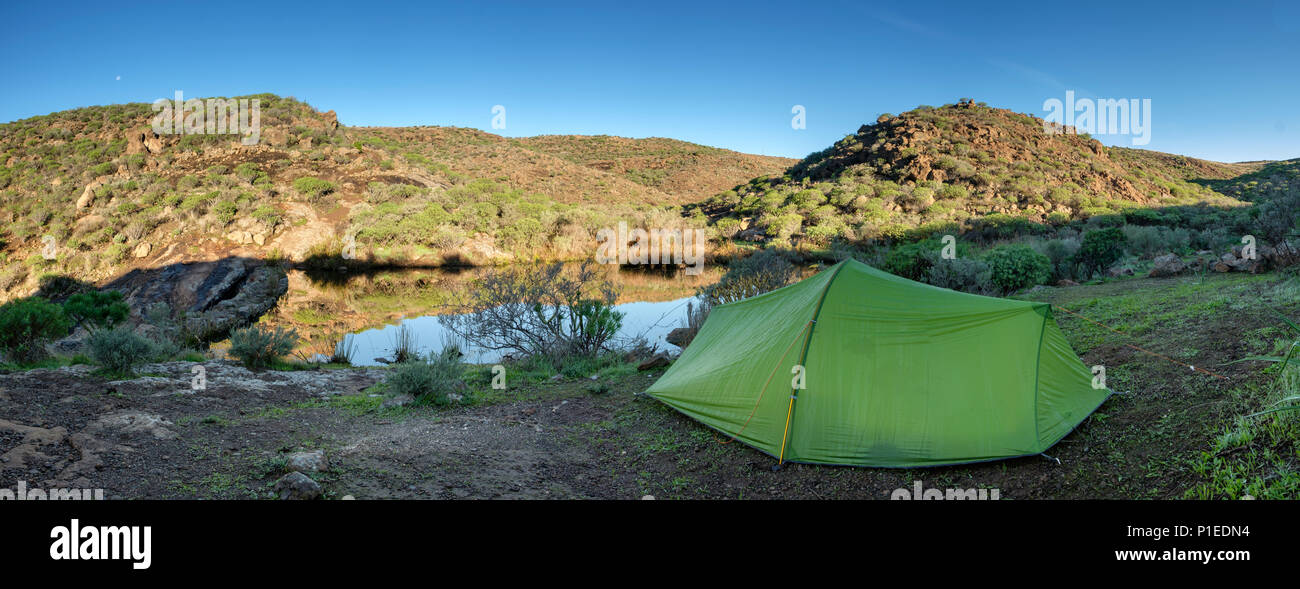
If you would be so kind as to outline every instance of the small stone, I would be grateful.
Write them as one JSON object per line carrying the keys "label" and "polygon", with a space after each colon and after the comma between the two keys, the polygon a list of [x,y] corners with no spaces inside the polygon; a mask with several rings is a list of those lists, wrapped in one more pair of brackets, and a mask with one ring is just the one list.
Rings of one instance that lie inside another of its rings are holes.
{"label": "small stone", "polygon": [[407,394],[400,394],[387,397],[381,404],[382,408],[402,407],[414,402],[414,396]]}
{"label": "small stone", "polygon": [[643,495],[640,500],[655,500],[655,497],[652,495],[646,494],[648,495]]}
{"label": "small stone", "polygon": [[300,472],[292,472],[278,480],[274,486],[273,491],[282,500],[310,500],[320,498],[322,489],[318,483]]}
{"label": "small stone", "polygon": [[346,495],[341,498],[341,500],[355,500],[355,497],[352,495]]}
{"label": "small stone", "polygon": [[288,456],[286,468],[291,471],[296,471],[302,473],[312,473],[324,471],[328,468],[328,462],[323,450],[305,452],[296,452]]}

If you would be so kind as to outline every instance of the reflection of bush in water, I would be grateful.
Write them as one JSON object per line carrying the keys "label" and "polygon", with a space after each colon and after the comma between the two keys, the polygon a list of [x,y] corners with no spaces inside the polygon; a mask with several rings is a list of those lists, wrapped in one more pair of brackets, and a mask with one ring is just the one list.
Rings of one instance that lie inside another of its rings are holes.
{"label": "reflection of bush in water", "polygon": [[618,292],[603,268],[592,262],[585,262],[577,266],[567,268],[562,264],[495,268],[488,271],[466,292],[461,314],[442,315],[438,319],[445,327],[468,342],[483,349],[507,353],[518,358],[547,357],[558,359],[571,356],[594,356],[608,349],[607,345],[621,327],[623,314],[613,309]]}

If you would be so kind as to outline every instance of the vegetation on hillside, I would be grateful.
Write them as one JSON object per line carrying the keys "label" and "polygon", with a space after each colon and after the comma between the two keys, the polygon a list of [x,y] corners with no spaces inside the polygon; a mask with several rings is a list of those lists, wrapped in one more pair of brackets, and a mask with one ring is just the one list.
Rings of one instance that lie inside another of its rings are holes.
{"label": "vegetation on hillside", "polygon": [[[0,125],[0,279],[0,293],[31,292],[42,275],[66,275],[93,282],[119,273],[126,267],[167,258],[168,262],[236,252],[263,258],[342,257],[344,247],[355,248],[356,258],[398,263],[453,264],[587,257],[594,248],[596,231],[625,221],[635,226],[702,227],[703,217],[683,218],[677,206],[758,174],[779,171],[792,160],[747,155],[671,140],[549,136],[535,139],[510,139],[470,129],[419,127],[398,129],[341,127],[332,111],[324,114],[295,99],[264,94],[242,97],[261,100],[261,143],[241,146],[236,135],[156,135],[151,131],[152,107],[141,103],[75,109]],[[603,143],[618,146],[605,160],[593,156]]]}

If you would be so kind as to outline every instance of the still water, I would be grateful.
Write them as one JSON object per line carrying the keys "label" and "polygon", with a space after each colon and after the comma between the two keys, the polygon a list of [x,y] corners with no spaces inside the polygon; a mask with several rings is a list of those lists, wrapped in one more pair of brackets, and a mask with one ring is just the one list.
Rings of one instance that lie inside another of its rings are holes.
{"label": "still water", "polygon": [[[402,270],[351,274],[291,272],[289,291],[262,322],[296,329],[301,342],[294,355],[304,359],[332,351],[333,343],[347,335],[355,348],[353,364],[362,366],[382,364],[381,359],[391,359],[399,325],[410,330],[421,353],[440,349],[449,341],[460,344],[468,362],[487,363],[500,360],[500,352],[481,349],[456,339],[437,318],[457,311],[456,301],[489,269]],[[641,337],[665,351],[679,350],[664,340],[670,330],[684,325],[688,305],[699,288],[716,282],[723,270],[709,267],[699,276],[621,270],[614,267],[607,274],[620,292],[615,308],[624,314],[617,344]]]}
{"label": "still water", "polygon": [[[424,354],[441,349],[445,343],[457,341],[453,333],[446,329],[437,316],[427,315],[403,320],[398,324],[362,331],[353,335],[356,352],[353,364],[358,366],[375,365],[381,363],[378,359],[392,358],[395,339],[400,325],[406,326],[415,336],[419,353]],[[685,324],[687,304],[693,297],[686,298],[659,302],[640,301],[618,304],[615,308],[624,314],[622,328],[616,337],[616,344],[629,341],[640,337],[664,350],[676,352],[680,349],[664,340],[668,332]],[[461,346],[467,363],[493,363],[500,360],[501,352],[482,349],[463,342],[456,342]]]}

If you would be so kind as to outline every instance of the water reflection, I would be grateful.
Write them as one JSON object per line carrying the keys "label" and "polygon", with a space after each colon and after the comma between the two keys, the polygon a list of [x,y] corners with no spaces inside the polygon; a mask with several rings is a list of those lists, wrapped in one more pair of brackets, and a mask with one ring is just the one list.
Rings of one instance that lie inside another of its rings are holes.
{"label": "water reflection", "polygon": [[[302,341],[296,353],[302,357],[330,353],[334,342],[346,334],[354,334],[355,365],[378,365],[376,358],[392,357],[393,334],[401,323],[412,329],[421,352],[438,349],[452,337],[436,316],[458,311],[457,301],[488,269],[463,267],[413,270],[387,270],[367,272],[291,271],[289,291],[263,321],[296,329]],[[617,309],[626,314],[618,337],[623,340],[640,336],[664,349],[676,351],[676,347],[663,341],[668,332],[684,323],[687,303],[699,288],[717,281],[723,269],[708,266],[700,276],[660,269],[612,268],[608,276],[620,288]],[[501,355],[493,351],[466,349],[469,362],[495,362]]]}
{"label": "water reflection", "polygon": [[[461,344],[467,363],[493,363],[499,361],[502,355],[499,351],[480,349],[456,340],[455,335],[447,329],[435,314],[402,320],[398,323],[375,329],[368,329],[354,335],[353,342],[356,346],[356,357],[352,363],[360,366],[377,365],[393,356],[394,341],[399,327],[404,325],[414,334],[419,352],[423,354],[438,350],[449,341]],[[664,350],[678,351],[678,347],[667,343],[664,339],[671,330],[682,326],[686,317],[687,303],[691,301],[691,296],[675,300],[656,302],[633,302],[616,305],[616,309],[624,314],[622,328],[616,338],[616,343],[642,338]]]}

